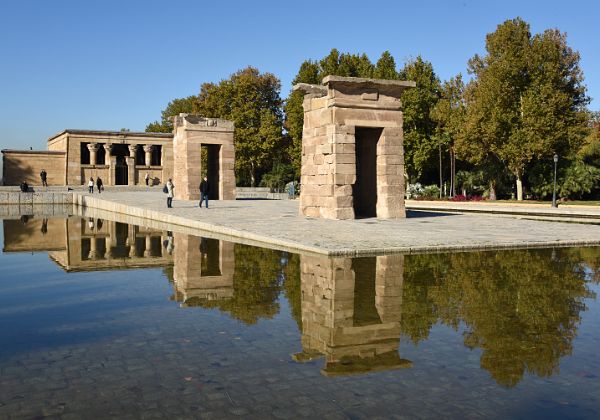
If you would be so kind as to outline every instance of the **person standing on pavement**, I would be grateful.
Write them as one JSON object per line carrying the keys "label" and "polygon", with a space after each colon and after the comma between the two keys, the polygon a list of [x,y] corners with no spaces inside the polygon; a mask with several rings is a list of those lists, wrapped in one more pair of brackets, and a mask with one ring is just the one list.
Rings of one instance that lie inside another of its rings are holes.
{"label": "person standing on pavement", "polygon": [[149,180],[150,178],[149,173],[146,173],[145,178],[145,182],[146,186],[149,186]]}
{"label": "person standing on pavement", "polygon": [[173,191],[174,189],[174,184],[173,184],[171,179],[169,179],[166,185],[167,191],[167,206],[168,208],[172,208],[172,203],[174,195]]}
{"label": "person standing on pavement", "polygon": [[90,194],[93,194],[94,186],[94,180],[91,176],[88,182],[88,190]]}
{"label": "person standing on pavement", "polygon": [[47,173],[44,168],[43,170],[42,168],[41,174],[40,172],[40,177],[42,182],[42,186],[46,187],[48,186],[47,181]]}
{"label": "person standing on pavement", "polygon": [[200,191],[200,200],[199,205],[200,209],[202,206],[202,202],[204,199],[206,208],[208,208],[208,195],[210,191],[210,186],[207,180],[207,179],[206,175],[201,182],[199,187]]}
{"label": "person standing on pavement", "polygon": [[99,177],[97,177],[96,184],[98,192],[99,193],[101,193],[103,189],[103,182],[101,178]]}

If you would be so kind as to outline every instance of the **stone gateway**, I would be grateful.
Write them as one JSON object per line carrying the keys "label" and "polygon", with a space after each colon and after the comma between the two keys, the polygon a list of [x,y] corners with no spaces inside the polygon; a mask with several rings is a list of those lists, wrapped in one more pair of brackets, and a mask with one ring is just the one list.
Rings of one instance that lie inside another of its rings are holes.
{"label": "stone gateway", "polygon": [[293,89],[304,92],[304,121],[302,147],[300,214],[309,217],[336,219],[351,219],[363,217],[392,218],[405,218],[404,195],[405,186],[401,95],[405,90],[416,86],[414,82],[331,76],[323,78],[323,85],[296,84]]}

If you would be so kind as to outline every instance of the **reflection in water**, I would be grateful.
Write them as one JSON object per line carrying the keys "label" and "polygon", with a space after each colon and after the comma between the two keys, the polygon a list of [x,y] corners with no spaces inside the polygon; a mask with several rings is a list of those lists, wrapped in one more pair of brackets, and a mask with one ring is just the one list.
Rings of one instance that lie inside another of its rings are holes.
{"label": "reflection in water", "polygon": [[597,279],[597,248],[594,253],[594,266],[585,263],[579,249],[546,250],[487,252],[410,256],[405,272],[405,286],[402,331],[415,342],[427,338],[431,325],[438,321],[457,329],[461,323],[465,325],[464,344],[469,348],[482,349],[481,367],[489,371],[497,382],[508,387],[514,386],[522,379],[525,372],[545,377],[558,373],[559,358],[571,354],[572,346],[585,306],[584,298],[595,298],[586,285],[586,271],[591,269]]}
{"label": "reflection in water", "polygon": [[583,248],[416,255],[395,255],[353,259],[293,254],[98,219],[38,219],[4,220],[4,252],[46,251],[53,260],[67,271],[162,267],[174,290],[173,298],[183,307],[215,308],[246,324],[255,324],[261,319],[273,318],[280,310],[280,294],[285,293],[292,316],[300,329],[302,350],[292,357],[299,362],[324,358],[323,374],[327,376],[362,373],[410,367],[413,363],[400,357],[400,336],[416,345],[428,338],[433,325],[441,323],[462,332],[465,347],[481,351],[480,365],[501,385],[511,387],[519,383],[526,373],[546,377],[558,373],[560,358],[570,354],[587,298],[595,297],[588,287],[588,281],[600,281],[600,253],[598,248]]}
{"label": "reflection in water", "polygon": [[325,366],[322,373],[328,376],[394,369],[411,366],[410,362],[400,358],[398,352],[401,329],[402,290],[403,286],[403,255],[355,259],[302,256],[300,261],[302,297],[302,340],[303,352],[293,356],[298,361],[309,360],[320,354],[325,356]]}

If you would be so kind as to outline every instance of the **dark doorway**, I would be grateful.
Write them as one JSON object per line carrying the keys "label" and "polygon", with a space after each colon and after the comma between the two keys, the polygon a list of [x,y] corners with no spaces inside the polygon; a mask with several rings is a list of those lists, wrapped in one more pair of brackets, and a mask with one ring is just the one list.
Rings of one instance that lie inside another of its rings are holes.
{"label": "dark doorway", "polygon": [[220,198],[219,183],[220,161],[220,145],[214,145],[210,144],[208,145],[202,145],[202,151],[201,155],[202,159],[202,180],[204,176],[206,176],[210,187],[209,194],[209,200],[217,200]]}
{"label": "dark doorway", "polygon": [[129,155],[129,150],[127,144],[113,144],[112,155],[116,157],[115,169],[115,185],[128,185],[128,169],[126,159]]}
{"label": "dark doorway", "polygon": [[383,128],[361,128],[357,127],[355,133],[356,173],[357,177],[353,189],[353,203],[356,218],[376,217],[377,189],[377,144],[382,132]]}
{"label": "dark doorway", "polygon": [[376,296],[376,266],[377,264],[376,257],[366,257],[364,258],[354,258],[352,261],[352,268],[355,274],[354,303],[353,326],[362,326],[382,323],[377,309],[375,300]]}
{"label": "dark doorway", "polygon": [[212,276],[221,276],[220,263],[220,241],[215,239],[201,238],[200,243],[201,267],[201,277]]}

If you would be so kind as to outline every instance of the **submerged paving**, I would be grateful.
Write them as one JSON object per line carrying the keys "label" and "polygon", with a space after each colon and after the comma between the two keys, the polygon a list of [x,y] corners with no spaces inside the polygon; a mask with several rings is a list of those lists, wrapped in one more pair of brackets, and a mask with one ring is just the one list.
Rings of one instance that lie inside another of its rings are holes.
{"label": "submerged paving", "polygon": [[248,243],[276,248],[332,255],[369,255],[398,252],[427,252],[497,248],[585,245],[600,245],[600,225],[561,223],[485,214],[465,214],[419,211],[409,211],[407,219],[385,220],[371,218],[355,220],[325,220],[298,216],[298,200],[282,201],[254,200],[210,201],[210,209],[198,208],[198,202],[186,201],[175,201],[172,209],[166,209],[166,195],[157,191],[108,192],[92,195],[77,193],[74,201],[89,209],[120,213],[148,223],[169,224],[192,234],[210,232],[227,237],[240,239]]}

